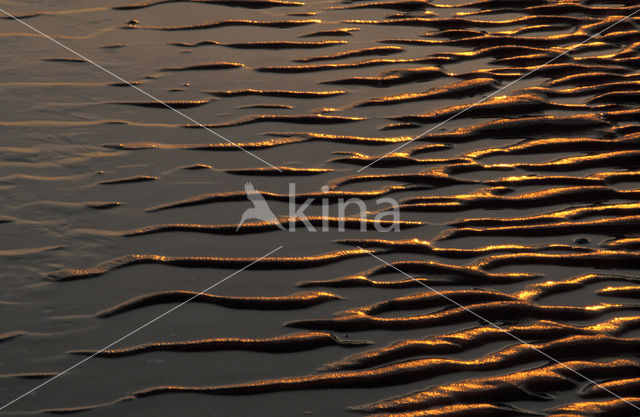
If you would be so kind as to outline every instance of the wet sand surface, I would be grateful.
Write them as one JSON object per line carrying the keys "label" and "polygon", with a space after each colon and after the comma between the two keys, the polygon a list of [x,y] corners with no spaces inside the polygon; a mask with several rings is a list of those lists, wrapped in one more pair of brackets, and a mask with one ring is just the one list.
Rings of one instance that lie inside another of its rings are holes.
{"label": "wet sand surface", "polygon": [[[0,20],[0,193],[0,315],[0,407],[248,264],[249,268],[1,411],[1,415],[182,416],[352,416],[636,416],[640,405],[640,233],[640,133],[639,14],[610,27],[639,6],[632,0],[327,1],[243,0],[140,1],[0,1],[1,7],[164,102],[157,102],[8,17]],[[394,198],[401,206],[396,232],[382,232],[369,221],[361,231],[355,205],[339,214],[338,202],[356,197],[366,204],[370,219],[387,208],[379,199]],[[295,233],[255,219],[239,226],[242,213],[250,207],[244,183],[254,184],[283,224],[296,226]],[[289,185],[294,182],[296,204],[315,199],[305,212],[316,233],[288,213]],[[559,58],[511,86],[506,86],[555,57]],[[253,154],[249,154],[205,129],[211,129]]]}

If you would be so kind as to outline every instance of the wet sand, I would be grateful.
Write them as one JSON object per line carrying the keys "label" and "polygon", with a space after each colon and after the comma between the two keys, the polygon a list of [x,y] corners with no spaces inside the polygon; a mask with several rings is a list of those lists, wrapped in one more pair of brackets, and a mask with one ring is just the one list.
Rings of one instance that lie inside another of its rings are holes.
{"label": "wet sand", "polygon": [[[640,295],[639,112],[640,96],[638,15],[608,28],[638,7],[631,0],[397,1],[167,0],[145,2],[76,0],[61,2],[0,2],[1,7],[161,100],[156,101],[9,18],[0,18],[0,106],[0,263],[0,407],[90,355],[95,357],[1,411],[6,416],[73,414],[90,417],[119,415],[314,416],[634,416],[640,406]],[[258,219],[238,224],[249,203],[245,183],[252,183],[288,230]],[[386,209],[376,201],[391,197],[399,202],[400,220],[386,218],[382,233],[371,219]],[[295,183],[295,204],[314,199],[305,212],[315,233],[288,212],[290,183]],[[369,220],[362,225],[354,206],[340,214],[338,203],[352,197],[366,204]],[[187,304],[103,352],[97,351],[186,300]],[[196,299],[197,293],[246,266],[244,270]]]}

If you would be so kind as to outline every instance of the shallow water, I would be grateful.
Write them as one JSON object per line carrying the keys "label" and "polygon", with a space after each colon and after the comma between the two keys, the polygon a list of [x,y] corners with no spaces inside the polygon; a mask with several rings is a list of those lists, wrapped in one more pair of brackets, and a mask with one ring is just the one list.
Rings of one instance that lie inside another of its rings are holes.
{"label": "shallow water", "polygon": [[[640,293],[640,213],[637,163],[640,150],[638,50],[638,16],[608,27],[636,10],[635,0],[426,2],[421,0],[373,1],[198,0],[137,2],[84,0],[0,2],[0,6],[184,114],[180,115],[12,19],[0,19],[0,192],[0,279],[0,407],[183,302],[190,302],[0,411],[4,415],[67,413],[90,416],[179,414],[230,416],[261,415],[509,416],[518,415],[593,416],[638,415],[639,395]],[[401,215],[395,232],[381,232],[369,221],[362,231],[354,206],[340,214],[339,199],[361,198],[373,220],[381,197],[397,199]],[[237,227],[248,207],[246,182],[254,185],[283,224],[296,226],[295,233],[256,219]],[[290,183],[298,206],[314,197],[306,213],[316,233],[288,214]],[[249,267],[192,301],[194,295],[251,263]],[[516,83],[507,85],[573,47],[571,51]],[[602,35],[577,45],[606,28]]]}

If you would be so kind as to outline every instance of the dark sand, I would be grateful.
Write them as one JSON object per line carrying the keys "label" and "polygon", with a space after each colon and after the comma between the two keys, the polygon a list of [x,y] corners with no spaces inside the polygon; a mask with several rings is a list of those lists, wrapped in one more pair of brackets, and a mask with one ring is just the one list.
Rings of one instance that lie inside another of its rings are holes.
{"label": "dark sand", "polygon": [[[638,18],[627,20],[475,107],[469,106],[634,11],[636,1],[449,1],[439,4],[422,1],[165,1],[132,3],[71,0],[0,2],[8,11],[282,170],[274,169],[14,21],[0,19],[0,280],[0,407],[282,244],[277,252],[101,354],[1,411],[4,416],[77,411],[80,416],[348,416],[356,412],[451,416],[571,415],[630,416],[640,412],[574,373],[358,249],[364,247],[448,297],[631,402],[638,404],[639,292],[640,161]],[[253,221],[234,231],[249,203],[243,191],[246,181],[262,192],[274,212],[286,222],[288,183],[295,182],[298,204],[311,197],[328,199],[329,214],[317,203],[305,211],[317,227],[327,217],[329,232],[309,232],[299,223],[294,233]],[[399,232],[359,231],[352,206],[345,231],[339,231],[338,198],[362,197],[373,217],[380,196],[400,201],[402,222]],[[413,138],[464,110],[459,116],[411,143]]]}

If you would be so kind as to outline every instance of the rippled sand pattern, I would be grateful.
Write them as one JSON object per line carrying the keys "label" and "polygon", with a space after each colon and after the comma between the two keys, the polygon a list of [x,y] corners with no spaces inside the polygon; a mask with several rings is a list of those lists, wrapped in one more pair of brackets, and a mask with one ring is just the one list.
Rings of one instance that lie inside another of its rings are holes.
{"label": "rippled sand pattern", "polygon": [[[4,2],[2,7],[161,100],[155,101],[7,17],[1,20],[0,210],[0,278],[0,406],[86,357],[95,357],[0,412],[5,415],[77,414],[82,415],[348,416],[358,414],[393,417],[443,416],[640,416],[640,170],[640,55],[640,15],[610,26],[638,8],[635,0],[397,0],[393,1],[165,0],[142,2],[80,0],[65,2]],[[241,214],[249,207],[245,182],[259,190],[283,226],[256,218],[240,225]],[[387,209],[380,198],[398,200],[401,219],[383,219],[381,233],[372,218]],[[337,204],[352,197],[365,202],[370,219],[362,224],[353,207],[340,214]],[[189,303],[105,351],[99,350],[168,310],[190,299]],[[309,200],[306,222],[287,210],[290,197],[299,207]],[[198,292],[249,264],[247,269],[195,300]]]}

